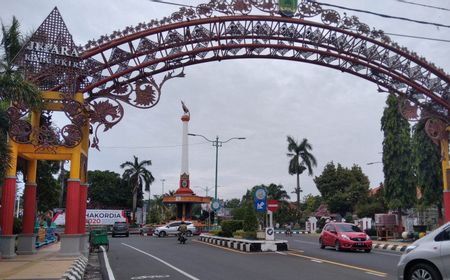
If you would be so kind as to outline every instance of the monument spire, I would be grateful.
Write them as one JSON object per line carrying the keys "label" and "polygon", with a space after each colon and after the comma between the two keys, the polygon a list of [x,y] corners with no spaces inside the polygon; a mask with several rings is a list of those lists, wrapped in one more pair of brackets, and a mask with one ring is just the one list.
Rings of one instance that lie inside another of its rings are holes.
{"label": "monument spire", "polygon": [[189,129],[190,114],[189,110],[182,100],[181,102],[184,113],[181,118],[183,124],[182,135],[182,148],[181,165],[180,184],[179,188],[176,192],[176,194],[193,194],[193,192],[190,188],[189,171],[189,156],[188,137]]}

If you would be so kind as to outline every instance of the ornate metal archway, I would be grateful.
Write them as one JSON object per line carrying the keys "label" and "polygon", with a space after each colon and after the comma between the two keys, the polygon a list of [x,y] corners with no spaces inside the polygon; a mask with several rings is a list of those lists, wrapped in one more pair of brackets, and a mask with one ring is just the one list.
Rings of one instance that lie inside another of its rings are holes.
{"label": "ornate metal archway", "polygon": [[[410,119],[427,118],[427,133],[436,141],[442,140],[444,180],[446,215],[450,221],[450,192],[448,180],[450,173],[448,153],[448,133],[450,105],[450,76],[433,64],[395,43],[381,31],[372,29],[357,18],[340,14],[334,10],[326,9],[309,0],[302,0],[289,16],[282,16],[276,0],[213,0],[193,8],[182,8],[168,17],[124,29],[89,42],[83,47],[76,47],[56,7],[31,38],[17,59],[17,63],[27,78],[44,90],[45,110],[31,112],[20,104],[14,104],[8,111],[11,121],[10,135],[13,159],[4,184],[2,202],[5,207],[2,211],[3,235],[12,234],[12,224],[16,176],[16,161],[20,156],[28,161],[25,217],[24,233],[32,232],[35,201],[35,183],[37,159],[71,160],[71,168],[67,194],[66,232],[68,240],[84,233],[87,189],[87,159],[89,147],[99,148],[99,140],[97,134],[99,128],[110,129],[122,119],[124,114],[123,103],[139,108],[152,108],[160,101],[163,84],[173,78],[184,77],[184,68],[196,64],[222,60],[259,58],[287,60],[314,64],[349,73],[375,83],[379,90],[395,93],[402,98],[401,111]],[[64,111],[70,123],[60,129],[55,128],[46,111]],[[74,252],[81,251],[80,240],[63,242],[61,251]],[[16,241],[11,239],[8,247],[13,249]],[[89,144],[89,137],[91,133],[95,135]]]}
{"label": "ornate metal archway", "polygon": [[[379,91],[394,92],[402,98],[402,111],[409,119],[428,118],[427,131],[436,142],[445,136],[445,129],[449,122],[450,100],[450,76],[441,69],[404,47],[399,46],[380,30],[374,30],[354,16],[341,15],[334,10],[322,8],[318,3],[302,0],[291,17],[282,16],[276,0],[212,0],[195,8],[182,8],[168,17],[124,29],[88,42],[84,47],[78,47],[79,60],[71,63],[81,66],[76,73],[69,73],[49,80],[49,76],[56,74],[54,69],[47,70],[46,75],[33,75],[32,80],[44,90],[68,92],[80,91],[84,93],[85,104],[70,101],[72,94],[64,96],[67,113],[73,124],[63,128],[61,133],[64,145],[73,146],[80,142],[81,132],[75,128],[85,120],[81,117],[84,105],[90,106],[90,120],[94,134],[91,146],[97,148],[99,141],[97,134],[99,127],[104,126],[104,130],[110,129],[121,120],[124,114],[123,102],[138,108],[150,108],[158,104],[165,81],[178,77],[184,77],[184,70],[187,66],[214,61],[234,59],[259,58],[287,60],[315,64],[349,73],[377,84]],[[12,130],[11,137],[20,142],[26,142],[32,132],[23,122]],[[12,120],[20,120],[20,110],[11,111]],[[60,15],[55,9],[49,17],[55,22]],[[312,20],[320,17],[320,22]],[[51,141],[44,146],[51,146]]]}
{"label": "ornate metal archway", "polygon": [[[229,1],[214,0],[195,8],[182,8],[169,17],[140,24],[87,43],[81,53],[88,75],[82,89],[93,110],[93,124],[111,127],[121,119],[123,114],[122,102],[140,108],[151,108],[159,102],[162,86],[168,79],[184,76],[183,68],[195,64],[228,59],[265,58],[297,61],[320,65],[349,73],[376,83],[379,89],[397,93],[403,98],[402,111],[410,118],[419,118],[419,109],[422,116],[430,119],[428,129],[430,136],[436,140],[443,137],[450,108],[450,76],[422,57],[395,43],[380,30],[374,30],[354,17],[342,16],[334,10],[324,9],[316,3],[308,1],[301,2],[292,18],[280,16],[277,1],[257,0],[237,0]],[[167,73],[159,84],[155,78],[158,73]],[[308,20],[320,16],[321,23]],[[115,109],[115,115],[110,114],[106,107]],[[176,75],[174,69],[182,69]],[[92,145],[97,145],[97,137]]]}

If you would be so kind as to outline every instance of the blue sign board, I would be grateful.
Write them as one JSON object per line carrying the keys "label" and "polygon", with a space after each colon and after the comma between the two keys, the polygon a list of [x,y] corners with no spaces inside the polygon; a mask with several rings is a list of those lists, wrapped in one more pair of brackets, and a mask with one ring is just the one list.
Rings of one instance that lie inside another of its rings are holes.
{"label": "blue sign board", "polygon": [[267,202],[266,204],[266,199],[261,200],[257,199],[255,199],[255,208],[257,212],[266,212]]}
{"label": "blue sign board", "polygon": [[267,192],[265,188],[260,187],[256,189],[254,195],[255,208],[257,212],[266,212],[267,203],[266,202],[267,196]]}

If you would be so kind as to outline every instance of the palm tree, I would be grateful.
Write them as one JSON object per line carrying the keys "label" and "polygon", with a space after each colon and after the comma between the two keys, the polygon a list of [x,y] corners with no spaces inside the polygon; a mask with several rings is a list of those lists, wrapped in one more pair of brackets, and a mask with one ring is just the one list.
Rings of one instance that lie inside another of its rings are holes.
{"label": "palm tree", "polygon": [[31,83],[25,80],[21,73],[17,71],[17,67],[14,63],[15,58],[23,46],[24,41],[20,32],[20,25],[17,19],[13,17],[11,25],[7,27],[2,24],[2,36],[0,44],[2,55],[0,59],[0,182],[2,182],[4,177],[5,172],[9,165],[10,159],[10,153],[7,142],[7,133],[9,129],[6,109],[11,102],[17,102],[33,108],[39,108],[42,103],[41,97],[41,93],[37,87]]}
{"label": "palm tree", "polygon": [[137,200],[137,196],[138,190],[142,188],[145,184],[145,190],[148,191],[150,190],[150,186],[154,181],[155,179],[150,171],[145,168],[151,165],[151,160],[146,160],[139,162],[138,157],[134,156],[134,161],[132,162],[128,161],[120,165],[121,169],[126,168],[123,174],[123,178],[127,180],[129,185],[132,187],[133,199],[133,204],[132,211],[133,215],[132,220],[135,221],[135,216]]}
{"label": "palm tree", "polygon": [[288,146],[288,151],[287,156],[291,158],[288,171],[290,175],[297,175],[297,186],[295,190],[297,197],[297,209],[299,212],[300,206],[300,194],[301,190],[300,185],[300,175],[306,170],[308,170],[308,175],[313,175],[312,167],[317,166],[317,162],[314,156],[309,152],[312,151],[312,147],[305,137],[299,145],[291,136],[287,136]]}
{"label": "palm tree", "polygon": [[266,187],[268,193],[268,197],[271,199],[277,200],[280,201],[285,201],[289,199],[290,199],[290,197],[285,190],[284,190],[282,185],[278,185],[271,183],[270,185]]}

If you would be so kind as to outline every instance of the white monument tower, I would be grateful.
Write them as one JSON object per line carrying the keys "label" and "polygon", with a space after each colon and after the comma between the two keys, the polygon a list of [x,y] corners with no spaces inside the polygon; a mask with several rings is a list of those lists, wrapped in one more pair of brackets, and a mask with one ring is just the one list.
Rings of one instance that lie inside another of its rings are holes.
{"label": "white monument tower", "polygon": [[184,113],[181,118],[183,123],[182,138],[182,148],[181,167],[180,184],[179,188],[176,192],[176,194],[193,194],[193,192],[190,188],[189,173],[189,157],[188,149],[189,151],[188,142],[188,129],[190,118],[190,112],[182,100],[181,102]]}

